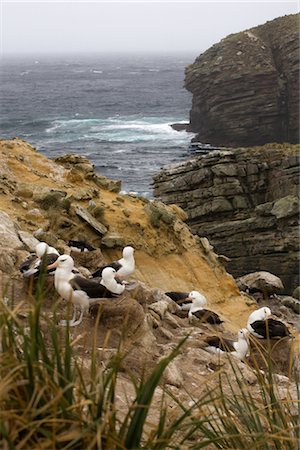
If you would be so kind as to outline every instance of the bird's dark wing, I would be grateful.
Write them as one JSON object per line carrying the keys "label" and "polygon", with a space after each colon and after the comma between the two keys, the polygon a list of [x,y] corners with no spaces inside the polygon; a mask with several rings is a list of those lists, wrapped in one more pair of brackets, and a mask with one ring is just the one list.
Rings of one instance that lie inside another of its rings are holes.
{"label": "bird's dark wing", "polygon": [[218,315],[212,311],[205,309],[203,309],[192,313],[194,314],[193,315],[203,322],[206,322],[214,325],[223,323],[223,322]]}
{"label": "bird's dark wing", "polygon": [[[165,296],[166,295],[170,298],[177,303],[181,303],[181,300],[186,300],[188,297],[189,293],[185,292],[176,292],[172,291],[170,292],[165,292]],[[192,300],[191,301],[192,303]]]}
{"label": "bird's dark wing", "polygon": [[235,351],[235,349],[233,345],[234,341],[217,336],[212,336],[207,338],[206,337],[205,341],[207,344],[207,345],[215,347],[220,349],[221,350],[229,352],[234,351]]}
{"label": "bird's dark wing", "polygon": [[33,263],[33,262],[37,260],[39,258],[34,254],[30,255],[29,255],[27,259],[23,262],[20,264],[19,269],[22,273],[26,272],[31,266]]}
{"label": "bird's dark wing", "polygon": [[282,322],[278,320],[272,318],[268,318],[267,320],[269,328],[274,337],[284,337],[291,336],[291,335],[286,325]]}
{"label": "bird's dark wing", "polygon": [[117,272],[122,266],[118,261],[114,261],[114,262],[104,265],[100,267],[94,272],[92,274],[92,278],[99,277],[103,276],[102,275],[102,272],[105,268],[110,267],[114,268]]}
{"label": "bird's dark wing", "polygon": [[89,298],[109,298],[113,296],[113,294],[109,291],[108,291],[106,287],[92,280],[79,276],[75,276],[70,282],[71,285],[74,290],[80,290],[85,291]]}
{"label": "bird's dark wing", "polygon": [[288,329],[284,323],[275,319],[271,318],[270,318],[266,320],[259,320],[252,323],[251,322],[251,326],[256,333],[264,338],[270,337],[271,338],[278,338],[283,337],[290,336]]}

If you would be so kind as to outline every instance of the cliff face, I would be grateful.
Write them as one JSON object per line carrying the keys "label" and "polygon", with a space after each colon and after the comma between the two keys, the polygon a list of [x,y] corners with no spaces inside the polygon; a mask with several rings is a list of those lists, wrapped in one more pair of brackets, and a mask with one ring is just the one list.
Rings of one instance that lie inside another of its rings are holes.
{"label": "cliff face", "polygon": [[196,140],[217,145],[246,146],[261,145],[270,142],[282,142],[299,143],[299,15],[291,15],[279,18],[260,26],[227,37],[199,56],[194,63],[186,68],[185,87],[193,94],[192,107],[190,114],[190,130],[198,133]]}
{"label": "cliff face", "polygon": [[231,259],[226,269],[236,277],[259,270],[266,270],[282,278],[287,293],[299,284],[298,250],[299,246],[298,214],[299,210],[299,146],[279,146],[274,144],[265,147],[249,149],[242,148],[231,151],[217,151],[162,170],[154,179],[154,195],[168,204],[176,203],[188,213],[188,223],[193,231],[200,236],[206,236],[219,254],[223,254]]}

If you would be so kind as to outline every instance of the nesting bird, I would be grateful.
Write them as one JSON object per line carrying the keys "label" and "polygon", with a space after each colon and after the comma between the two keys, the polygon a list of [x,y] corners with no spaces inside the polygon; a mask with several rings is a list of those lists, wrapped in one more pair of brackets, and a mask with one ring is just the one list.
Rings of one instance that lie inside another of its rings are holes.
{"label": "nesting bird", "polygon": [[116,270],[116,274],[117,278],[122,279],[129,277],[133,273],[135,269],[134,248],[130,246],[126,246],[123,250],[123,257],[118,260],[102,266],[97,269],[93,274],[92,272],[92,278],[100,277],[102,276],[102,272],[105,268],[110,267],[114,268]]}
{"label": "nesting bird", "polygon": [[[56,268],[54,276],[54,282],[56,290],[62,298],[73,303],[73,316],[68,326],[75,326],[80,324],[83,318],[84,311],[88,309],[91,304],[94,303],[93,299],[112,297],[115,295],[119,295],[124,292],[125,286],[117,282],[115,278],[116,272],[114,268],[110,267],[105,268],[102,272],[102,279],[100,283],[74,274],[72,271],[74,267],[74,261],[72,257],[68,255],[61,255],[51,267],[52,268]],[[80,309],[80,317],[76,321],[77,305]],[[61,321],[61,325],[67,325],[67,320]]]}
{"label": "nesting bird", "polygon": [[197,291],[193,291],[189,293],[189,297],[192,301],[192,304],[189,310],[188,317],[190,322],[191,321],[195,320],[203,322],[207,322],[214,325],[223,323],[219,315],[214,312],[204,308],[207,302],[206,297],[201,294]]}
{"label": "nesting bird", "polygon": [[179,307],[180,305],[181,310],[189,310],[192,304],[192,300],[193,299],[189,298],[189,292],[181,292],[171,291],[169,292],[165,292],[165,296],[166,295],[174,301]]}
{"label": "nesting bird", "polygon": [[69,240],[68,244],[71,250],[71,251],[78,252],[85,252],[97,250],[94,247],[84,241],[80,240]]}
{"label": "nesting bird", "polygon": [[235,341],[216,336],[206,338],[205,343],[206,344],[205,349],[211,353],[217,354],[221,354],[227,352],[241,360],[245,358],[249,352],[249,340],[248,342],[249,331],[245,328],[239,330],[237,337],[237,341]]}
{"label": "nesting bird", "polygon": [[[50,265],[56,261],[59,256],[59,252],[55,248],[50,246],[44,242],[39,242],[36,246],[35,250],[35,254],[28,257],[19,267],[19,269],[23,275],[24,278],[28,278],[32,276],[36,277],[39,275],[42,264],[44,262],[46,268],[49,264]],[[52,273],[54,269],[47,269],[47,273]]]}
{"label": "nesting bird", "polygon": [[292,337],[287,327],[284,323],[279,320],[268,317],[272,315],[270,308],[266,307],[263,307],[251,313],[248,319],[247,324],[247,328],[252,335],[258,338],[263,339],[269,338],[272,339],[287,337]]}

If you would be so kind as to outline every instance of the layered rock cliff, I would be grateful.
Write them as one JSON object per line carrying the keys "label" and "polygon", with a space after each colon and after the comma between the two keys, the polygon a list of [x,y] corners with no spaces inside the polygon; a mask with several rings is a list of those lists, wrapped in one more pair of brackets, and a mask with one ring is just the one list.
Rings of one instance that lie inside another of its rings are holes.
{"label": "layered rock cliff", "polygon": [[286,292],[291,292],[299,283],[299,230],[298,225],[299,203],[299,146],[278,145],[274,144],[255,148],[217,151],[163,169],[154,179],[154,195],[167,204],[176,204],[185,210],[188,216],[187,222],[195,234],[207,237],[218,253],[230,258],[226,268],[234,277],[259,270],[265,270],[275,274],[283,280]]}
{"label": "layered rock cliff", "polygon": [[190,130],[198,134],[195,140],[202,142],[208,142],[215,145],[245,146],[262,145],[269,142],[282,142],[299,143],[299,15],[290,15],[276,19],[265,24],[227,37],[214,45],[196,59],[194,63],[186,68],[185,87],[193,94],[192,107],[190,114]]}

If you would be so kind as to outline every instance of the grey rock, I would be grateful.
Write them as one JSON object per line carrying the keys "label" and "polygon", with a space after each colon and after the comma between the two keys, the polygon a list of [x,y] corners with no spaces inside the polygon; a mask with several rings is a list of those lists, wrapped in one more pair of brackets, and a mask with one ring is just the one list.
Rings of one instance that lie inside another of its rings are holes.
{"label": "grey rock", "polygon": [[103,237],[101,242],[103,246],[108,248],[123,247],[126,245],[124,238],[124,237],[116,233],[108,233]]}
{"label": "grey rock", "polygon": [[101,235],[103,235],[107,233],[107,229],[103,224],[98,221],[85,209],[79,206],[75,206],[75,213],[82,219],[92,227],[95,231]]}
{"label": "grey rock", "polygon": [[17,228],[16,224],[12,221],[7,213],[3,211],[0,211],[0,247],[9,247],[13,249],[19,249],[23,248],[23,244],[19,237]]}
{"label": "grey rock", "polygon": [[20,240],[21,240],[28,251],[33,252],[35,251],[36,246],[40,241],[37,239],[30,233],[23,231],[19,231],[18,233]]}
{"label": "grey rock", "polygon": [[294,290],[292,296],[297,299],[300,300],[300,286],[297,286]]}
{"label": "grey rock", "polygon": [[299,198],[295,196],[290,195],[282,198],[276,201],[271,211],[271,215],[272,213],[278,219],[280,219],[288,217],[299,214]]}
{"label": "grey rock", "polygon": [[256,272],[248,274],[239,278],[237,281],[238,286],[241,285],[247,286],[250,289],[256,289],[260,290],[269,294],[278,293],[284,289],[282,282],[280,278],[268,272],[264,271],[259,271],[261,272]]}

